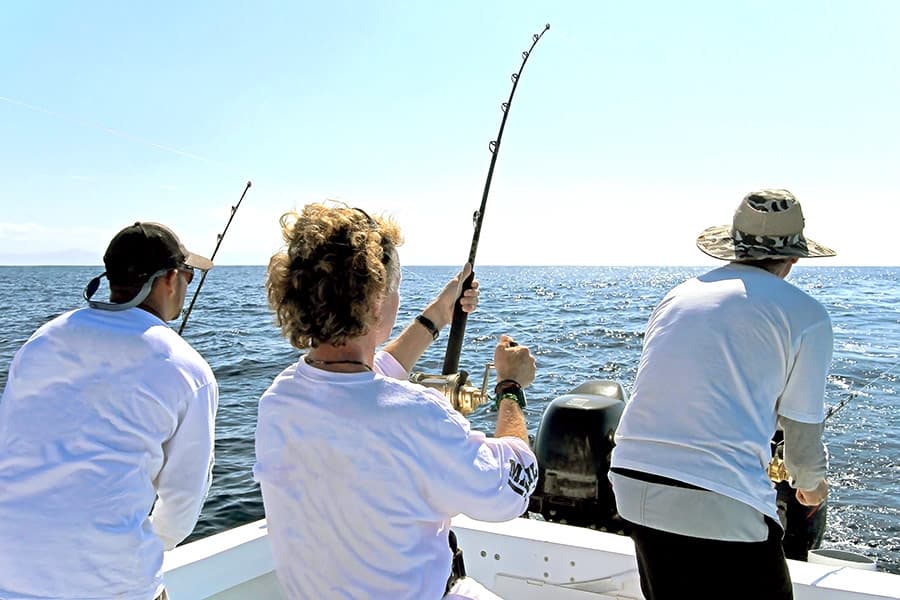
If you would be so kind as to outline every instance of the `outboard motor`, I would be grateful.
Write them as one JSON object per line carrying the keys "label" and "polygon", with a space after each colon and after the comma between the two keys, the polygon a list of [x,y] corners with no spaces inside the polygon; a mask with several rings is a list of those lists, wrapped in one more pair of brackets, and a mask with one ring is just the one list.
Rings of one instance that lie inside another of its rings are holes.
{"label": "outboard motor", "polygon": [[626,393],[618,382],[606,380],[590,380],[552,401],[547,407],[541,419],[533,445],[538,462],[539,472],[537,487],[531,497],[529,510],[540,514],[547,520],[620,533],[624,530],[623,523],[617,513],[612,489],[607,477],[614,443],[613,437],[626,403]]}

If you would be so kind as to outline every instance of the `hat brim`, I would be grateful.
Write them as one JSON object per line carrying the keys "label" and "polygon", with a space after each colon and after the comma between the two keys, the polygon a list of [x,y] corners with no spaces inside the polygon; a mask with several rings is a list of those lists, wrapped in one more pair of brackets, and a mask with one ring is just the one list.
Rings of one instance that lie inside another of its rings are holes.
{"label": "hat brim", "polygon": [[207,258],[187,251],[183,263],[186,265],[200,270],[207,271],[213,268],[213,262]]}
{"label": "hat brim", "polygon": [[752,245],[744,244],[736,246],[732,233],[732,225],[724,225],[707,228],[699,235],[696,242],[697,247],[706,254],[716,259],[732,261],[773,259],[831,257],[836,255],[835,251],[808,238],[798,244],[781,246],[777,248],[764,245]]}

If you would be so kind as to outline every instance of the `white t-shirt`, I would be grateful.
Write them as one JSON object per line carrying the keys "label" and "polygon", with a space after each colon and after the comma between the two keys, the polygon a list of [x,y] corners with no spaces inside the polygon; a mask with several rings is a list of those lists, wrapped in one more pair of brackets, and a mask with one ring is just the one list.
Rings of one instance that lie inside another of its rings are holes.
{"label": "white t-shirt", "polygon": [[276,571],[288,599],[335,599],[386,598],[424,600],[441,598],[450,572],[449,519],[460,512],[482,521],[505,521],[524,513],[538,477],[536,459],[526,443],[512,436],[496,439],[470,429],[469,422],[437,391],[407,382],[405,371],[387,352],[376,357],[376,373],[332,373],[307,365],[302,359],[281,373],[261,398],[256,436],[255,477],[261,484]]}
{"label": "white t-shirt", "polygon": [[832,326],[825,308],[801,290],[763,269],[739,264],[730,264],[685,282],[671,290],[653,312],[646,330],[644,345],[632,394],[616,432],[611,466],[655,474],[695,485],[745,503],[778,522],[774,488],[766,473],[777,414],[804,423],[818,423],[824,420],[824,388],[832,354]]}
{"label": "white t-shirt", "polygon": [[14,356],[0,406],[0,599],[9,600],[56,598],[149,600],[160,591],[163,551],[184,539],[193,529],[208,488],[213,456],[214,417],[219,396],[211,368],[193,348],[157,317],[139,308],[115,312],[86,308],[63,314],[38,329]]}

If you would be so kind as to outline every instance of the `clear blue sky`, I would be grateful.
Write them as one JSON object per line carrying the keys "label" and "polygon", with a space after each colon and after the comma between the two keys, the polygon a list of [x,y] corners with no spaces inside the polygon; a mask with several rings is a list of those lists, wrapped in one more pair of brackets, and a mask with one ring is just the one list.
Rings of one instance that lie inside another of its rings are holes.
{"label": "clear blue sky", "polygon": [[896,215],[900,186],[900,1],[741,2],[372,2],[340,0],[329,2],[19,2],[5,4],[0,19],[0,174],[3,184],[0,224],[0,263],[98,264],[108,240],[119,228],[138,219],[165,221],[197,252],[209,253],[247,179],[254,183],[219,252],[219,264],[264,264],[280,244],[276,218],[285,210],[330,197],[397,218],[407,237],[400,256],[406,264],[462,264],[469,251],[472,213],[478,206],[501,113],[499,109],[533,33],[552,24],[526,66],[508,122],[488,204],[478,257],[479,264],[713,264],[694,247],[695,234],[709,225],[728,223],[742,195],[760,187],[788,187],[802,201],[809,237],[837,249],[840,256],[804,264],[900,265]]}

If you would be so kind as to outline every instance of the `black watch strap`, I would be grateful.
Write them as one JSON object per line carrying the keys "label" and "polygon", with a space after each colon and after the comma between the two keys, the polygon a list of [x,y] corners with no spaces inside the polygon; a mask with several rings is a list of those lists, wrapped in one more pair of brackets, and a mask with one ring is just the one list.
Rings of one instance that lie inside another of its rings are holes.
{"label": "black watch strap", "polygon": [[432,336],[433,340],[438,339],[439,331],[433,321],[426,317],[422,314],[420,314],[415,317],[415,320],[425,328]]}

